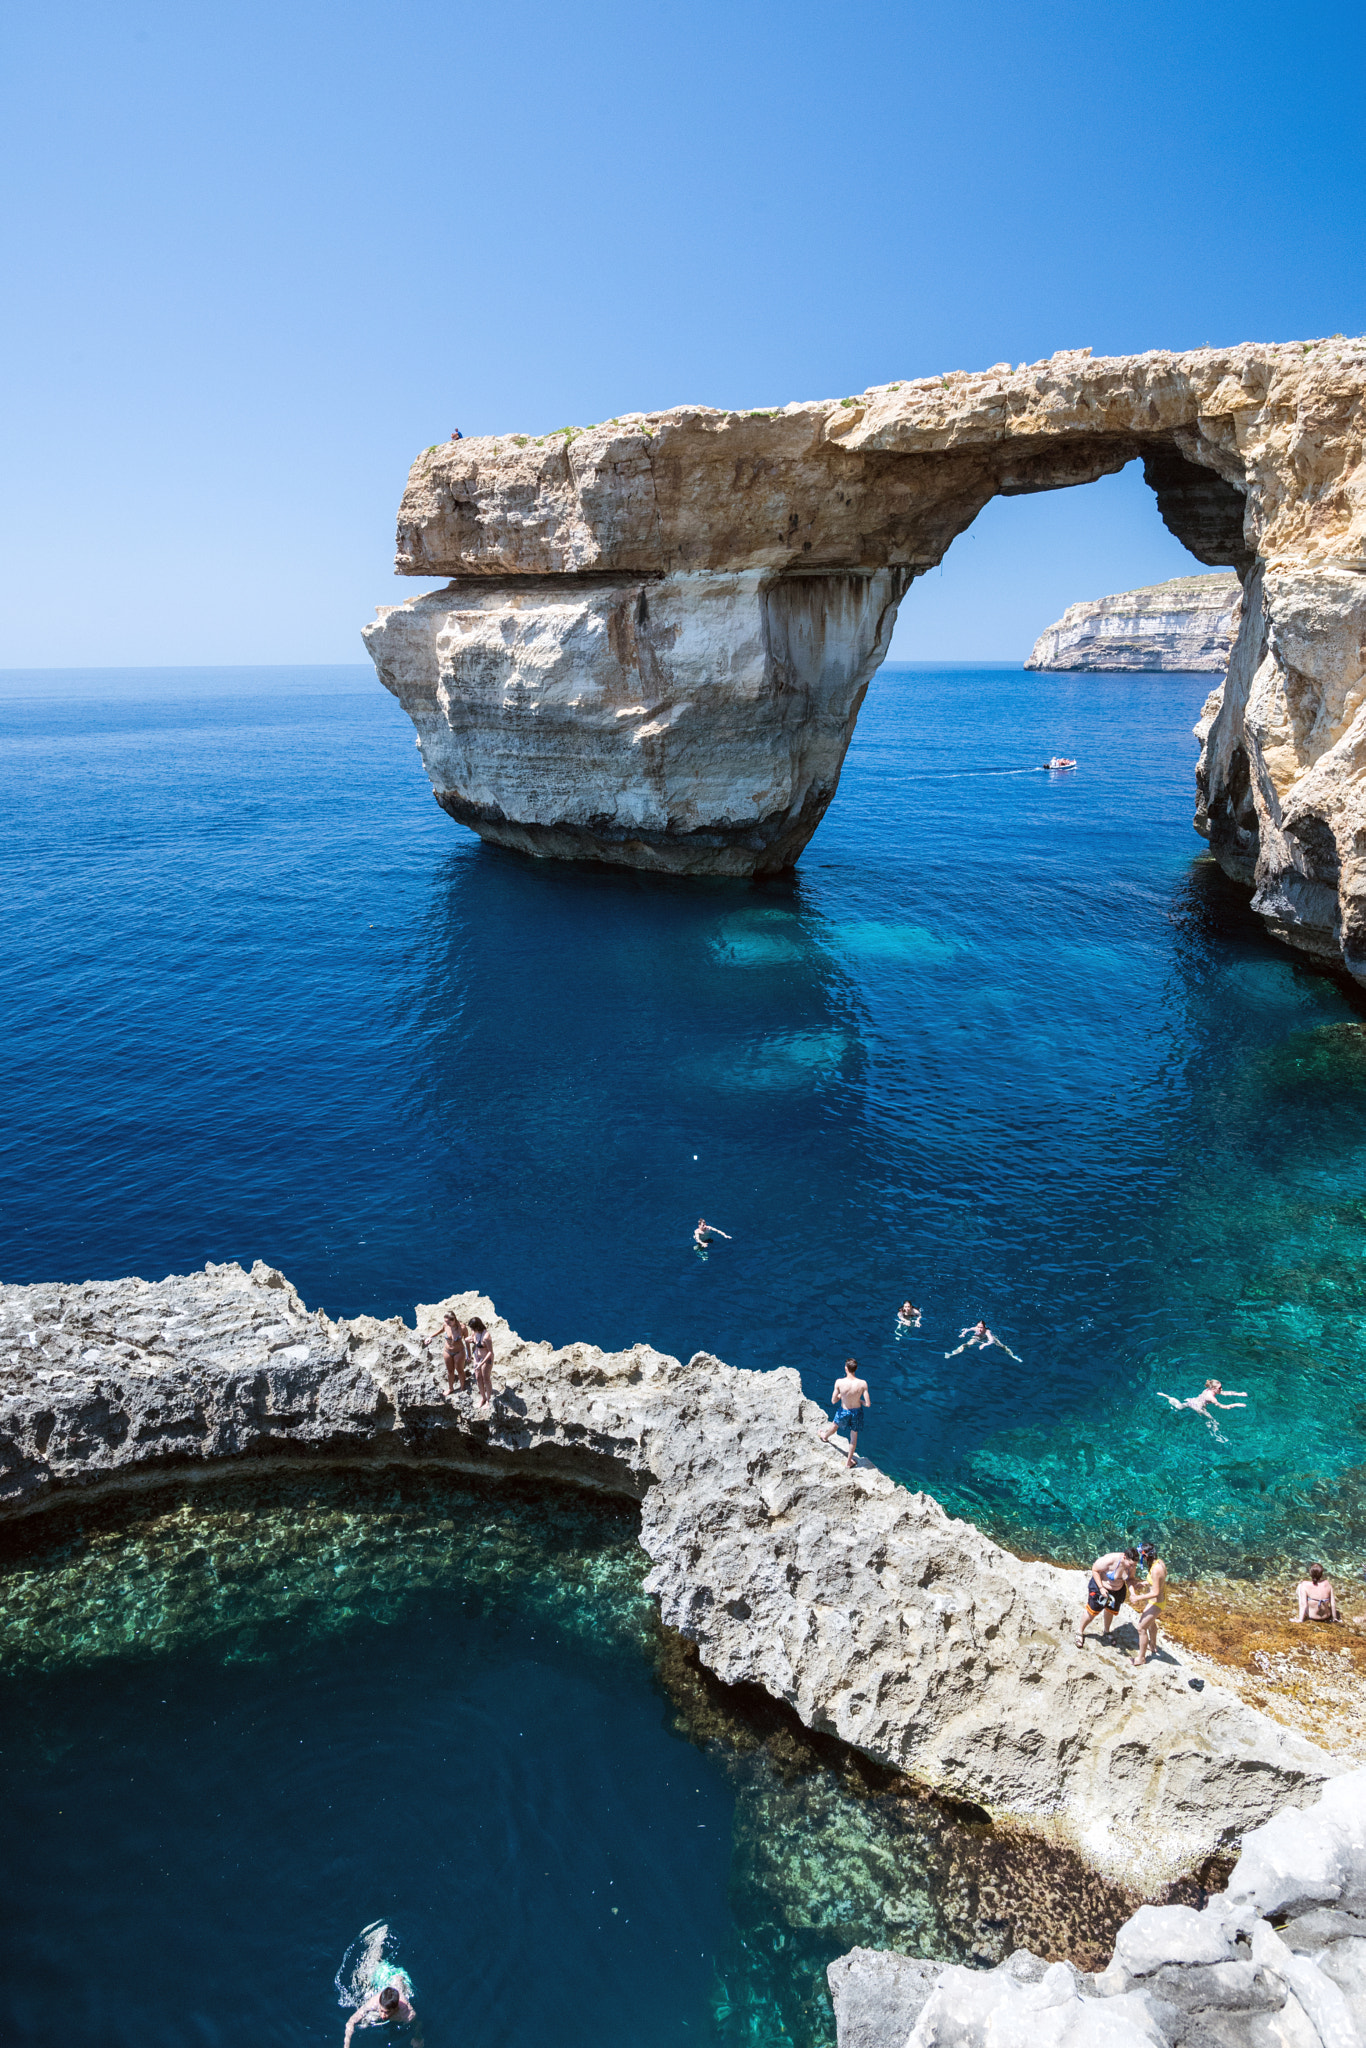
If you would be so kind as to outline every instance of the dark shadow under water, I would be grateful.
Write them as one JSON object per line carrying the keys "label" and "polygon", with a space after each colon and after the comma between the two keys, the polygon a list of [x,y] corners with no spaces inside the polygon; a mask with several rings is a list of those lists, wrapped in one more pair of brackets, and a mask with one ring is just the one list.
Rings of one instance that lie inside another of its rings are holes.
{"label": "dark shadow under water", "polygon": [[816,1736],[762,1694],[720,1686],[645,1599],[635,1509],[593,1496],[411,1474],[302,1472],[289,1479],[230,1478],[48,1513],[8,1533],[0,1597],[0,1804],[10,1845],[2,1896],[8,1938],[2,1997],[26,2043],[339,2040],[334,1971],[361,1927],[386,1919],[416,1988],[426,2041],[635,2043],[641,2040],[830,2043],[825,1965],[856,1942],[988,1965],[1019,1944],[1097,1964],[1131,1902],[1056,1848],[924,1794]]}

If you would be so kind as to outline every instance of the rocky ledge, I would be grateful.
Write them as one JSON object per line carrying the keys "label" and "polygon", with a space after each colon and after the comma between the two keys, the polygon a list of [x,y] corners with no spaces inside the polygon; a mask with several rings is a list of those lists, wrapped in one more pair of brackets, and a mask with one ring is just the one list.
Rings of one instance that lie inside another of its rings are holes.
{"label": "rocky ledge", "polygon": [[886,653],[899,602],[992,498],[1087,483],[1140,459],[1164,522],[1201,563],[1235,571],[1246,590],[1227,682],[1202,719],[1197,822],[1226,871],[1256,888],[1255,906],[1281,938],[1366,979],[1366,342],[1333,339],[1096,359],[1084,348],[1040,362],[896,382],[841,399],[740,413],[686,406],[538,436],[511,434],[433,446],[414,463],[398,516],[398,572],[451,578],[445,588],[381,612],[364,634],[381,679],[410,713],[438,803],[488,840],[544,856],[577,856],[692,874],[753,875],[791,866],[830,803],[867,684]]}
{"label": "rocky ledge", "polygon": [[[1083,1599],[1083,1574],[1019,1560],[937,1505],[817,1440],[824,1414],[803,1396],[796,1371],[739,1371],[701,1352],[685,1364],[642,1345],[620,1353],[523,1341],[475,1294],[417,1308],[415,1323],[311,1314],[282,1274],[259,1263],[164,1279],[0,1287],[0,1516],[16,1516],[87,1488],[128,1483],[299,1458],[415,1461],[601,1487],[638,1499],[651,1591],[666,1623],[694,1642],[703,1663],[724,1682],[758,1684],[805,1722],[934,1790],[1057,1833],[1103,1873],[1148,1891],[1222,1850],[1284,1806],[1305,1803],[1338,1767],[1327,1755],[1212,1684],[1193,1691],[1178,1651],[1137,1672],[1120,1645],[1077,1650],[1070,1640]],[[449,1305],[484,1316],[494,1334],[496,1399],[491,1410],[446,1397],[436,1348],[420,1347]]]}
{"label": "rocky ledge", "polygon": [[1109,1967],[1093,1976],[1018,1949],[1002,1966],[987,1972],[857,1948],[829,1967],[839,2048],[1127,2048],[1359,2048],[1366,2039],[1366,1771],[1335,1779],[1314,1808],[1283,1813],[1248,1835],[1225,1890],[1198,1912],[1187,1906],[1143,1907],[1121,1928]]}
{"label": "rocky ledge", "polygon": [[1238,578],[1231,573],[1173,579],[1160,584],[1073,605],[1036,640],[1025,669],[1100,672],[1120,671],[1225,672],[1237,630],[1242,591]]}

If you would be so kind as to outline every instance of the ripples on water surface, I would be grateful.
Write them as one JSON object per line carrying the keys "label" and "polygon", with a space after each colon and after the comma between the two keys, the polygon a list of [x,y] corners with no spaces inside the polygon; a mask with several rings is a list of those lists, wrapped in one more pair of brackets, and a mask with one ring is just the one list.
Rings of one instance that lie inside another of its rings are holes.
{"label": "ripples on water surface", "polygon": [[[875,679],[834,806],[793,880],[700,884],[546,864],[484,849],[433,806],[405,717],[362,669],[7,678],[3,788],[9,993],[1,1271],[15,1279],[164,1273],[219,1258],[264,1256],[331,1313],[410,1311],[411,1302],[478,1285],[524,1334],[796,1365],[818,1399],[849,1352],[870,1370],[876,1405],[867,1450],[886,1469],[1024,1544],[1077,1557],[1141,1524],[1159,1530],[1180,1567],[1266,1566],[1306,1548],[1349,1566],[1365,1538],[1361,1261],[1366,1238],[1366,1047],[1358,995],[1268,940],[1191,832],[1193,722],[1208,679],[897,670]],[[1217,1437],[1154,1397],[1195,1391],[1209,1372],[1252,1394]],[[942,1356],[980,1313],[1025,1361]],[[688,1241],[699,1210],[734,1235],[703,1262]],[[921,1332],[897,1341],[893,1310],[908,1292],[925,1311]],[[1076,776],[1021,772],[1055,750],[1080,758]]]}
{"label": "ripples on water surface", "polygon": [[[1268,1569],[1303,1548],[1353,1566],[1365,1536],[1361,1257],[1366,1240],[1366,1053],[1358,995],[1269,942],[1191,833],[1193,722],[1206,680],[887,671],[873,685],[836,804],[794,878],[747,887],[542,866],[481,848],[432,805],[404,717],[362,670],[9,679],[0,714],[7,918],[5,1115],[0,1130],[0,1271],[13,1280],[149,1274],[262,1255],[332,1313],[409,1311],[413,1301],[476,1285],[526,1334],[797,1366],[818,1399],[850,1351],[871,1374],[875,1461],[1023,1545],[1074,1556],[1145,1524],[1181,1567]],[[347,1942],[378,1915],[400,1930],[432,2042],[567,2040],[828,2039],[820,1969],[854,1939],[956,1956],[1031,1935],[1008,1917],[1040,1884],[983,1875],[951,1828],[861,1784],[787,1728],[738,1722],[654,1631],[631,1521],[608,1509],[321,1480],[298,1493],[141,1507],[11,1555],[0,1598],[0,1801],[12,1846],[7,1928],[26,1973],[7,1998],[32,2042],[339,2039],[332,1976]],[[1154,1397],[1193,1391],[1210,1371],[1252,1394],[1217,1437]],[[942,1356],[981,1313],[1024,1359]],[[703,1261],[688,1243],[699,1210],[734,1235]],[[892,1316],[907,1292],[925,1310],[922,1331],[898,1341]],[[1081,759],[1075,777],[1023,772],[1055,750]]]}

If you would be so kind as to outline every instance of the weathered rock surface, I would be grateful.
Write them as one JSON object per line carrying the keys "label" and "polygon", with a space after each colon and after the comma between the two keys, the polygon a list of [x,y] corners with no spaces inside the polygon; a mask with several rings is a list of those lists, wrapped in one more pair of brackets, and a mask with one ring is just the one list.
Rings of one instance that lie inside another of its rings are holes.
{"label": "weathered rock surface", "polygon": [[1334,1762],[1215,1686],[1191,1692],[1177,1655],[1136,1673],[1118,1648],[1076,1650],[1069,1639],[1083,1597],[1083,1575],[1013,1558],[977,1530],[868,1467],[846,1472],[841,1448],[818,1442],[823,1413],[803,1397],[797,1373],[739,1371],[701,1353],[685,1364],[643,1346],[621,1353],[523,1342],[475,1295],[451,1298],[494,1329],[498,1397],[491,1412],[446,1399],[439,1368],[417,1338],[437,1328],[442,1305],[418,1306],[417,1325],[311,1314],[280,1274],[258,1263],[166,1279],[0,1288],[0,1514],[16,1514],[76,1488],[247,1459],[421,1460],[598,1485],[641,1500],[641,1535],[663,1621],[697,1643],[702,1662],[727,1683],[751,1682],[878,1762],[999,1815],[1025,1817],[1061,1831],[1097,1869],[1146,1888],[1188,1869],[1282,1807],[1311,1798]]}
{"label": "weathered rock surface", "polygon": [[1225,672],[1236,631],[1242,591],[1238,578],[1231,573],[1175,578],[1161,584],[1075,604],[1039,636],[1025,665],[1026,669],[1099,672],[1120,671]]}
{"label": "weathered rock surface", "polygon": [[1227,871],[1256,887],[1256,906],[1279,937],[1366,977],[1366,826],[1356,766],[1366,744],[1366,465],[1362,458],[1366,343],[1337,339],[1097,359],[1080,349],[1043,362],[892,384],[844,399],[745,414],[687,406],[548,436],[505,435],[433,447],[414,463],[398,518],[399,572],[453,577],[448,589],[381,612],[365,635],[380,676],[412,713],[438,802],[485,837],[548,856],[577,855],[691,873],[768,873],[795,861],[831,798],[867,682],[885,653],[899,600],[991,499],[1091,481],[1140,458],[1165,522],[1202,563],[1232,569],[1249,585],[1227,688],[1205,710],[1197,821]]}
{"label": "weathered rock surface", "polygon": [[1139,2043],[1188,2048],[1359,2048],[1366,2039],[1366,1771],[1336,1778],[1309,1811],[1286,1811],[1247,1836],[1227,1889],[1198,1912],[1187,1906],[1141,1907],[1120,1931],[1109,1967],[1094,1977],[1019,1951],[994,1971],[984,1972],[858,1949],[834,1962],[827,1973],[841,2048],[1137,2048]]}

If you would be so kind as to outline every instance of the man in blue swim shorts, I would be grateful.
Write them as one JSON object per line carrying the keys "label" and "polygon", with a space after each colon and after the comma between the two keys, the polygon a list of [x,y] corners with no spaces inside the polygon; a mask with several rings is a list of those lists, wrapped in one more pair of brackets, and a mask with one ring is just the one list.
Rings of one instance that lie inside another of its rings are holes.
{"label": "man in blue swim shorts", "polygon": [[848,1431],[850,1444],[846,1465],[851,1468],[855,1463],[859,1430],[865,1426],[870,1400],[867,1382],[858,1376],[857,1360],[847,1359],[843,1377],[836,1381],[831,1398],[836,1410],[833,1422],[820,1432],[821,1441],[827,1442],[841,1430]]}

